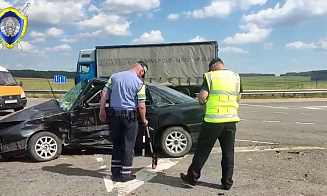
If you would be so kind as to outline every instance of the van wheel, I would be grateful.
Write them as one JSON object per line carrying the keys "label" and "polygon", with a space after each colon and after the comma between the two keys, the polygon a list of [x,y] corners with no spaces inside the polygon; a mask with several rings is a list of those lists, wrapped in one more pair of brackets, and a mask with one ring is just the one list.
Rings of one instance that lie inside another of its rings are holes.
{"label": "van wheel", "polygon": [[164,153],[171,157],[181,157],[185,155],[191,150],[192,144],[192,139],[190,134],[181,127],[170,127],[163,132],[161,139],[161,147]]}
{"label": "van wheel", "polygon": [[57,158],[61,155],[62,149],[62,143],[60,139],[54,134],[49,132],[40,132],[35,135],[29,140],[27,149],[29,158],[35,161],[40,162],[49,161]]}
{"label": "van wheel", "polygon": [[17,112],[24,109],[23,107],[21,108],[15,108],[14,111]]}

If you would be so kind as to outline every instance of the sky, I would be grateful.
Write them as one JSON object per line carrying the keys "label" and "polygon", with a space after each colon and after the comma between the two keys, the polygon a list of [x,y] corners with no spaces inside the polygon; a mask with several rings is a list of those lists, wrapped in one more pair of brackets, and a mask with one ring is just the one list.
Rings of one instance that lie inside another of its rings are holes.
{"label": "sky", "polygon": [[21,42],[22,52],[16,47],[10,50],[5,47],[0,50],[0,65],[10,69],[61,70],[75,72],[79,51],[85,49],[91,49],[98,45],[123,45],[153,43],[166,43],[204,41],[217,41],[219,46],[219,56],[228,68],[239,73],[267,73],[280,74],[284,73],[327,69],[327,0],[321,0],[182,0],[27,0],[0,0],[0,10],[11,6],[18,9],[23,9],[28,1],[31,5],[27,12],[28,16],[28,25],[26,35]]}

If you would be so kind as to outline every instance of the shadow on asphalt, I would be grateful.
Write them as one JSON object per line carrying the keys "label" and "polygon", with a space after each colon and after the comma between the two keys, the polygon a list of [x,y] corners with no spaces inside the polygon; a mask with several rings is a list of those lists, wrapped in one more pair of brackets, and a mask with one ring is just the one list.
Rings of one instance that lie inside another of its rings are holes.
{"label": "shadow on asphalt", "polygon": [[[164,175],[166,174],[161,172],[159,173],[158,173],[156,177],[149,181],[150,183],[154,183],[166,185],[171,187],[182,188],[192,188],[193,186],[185,182],[180,178],[178,177]],[[216,184],[200,181],[198,181],[196,185],[196,186],[200,186],[215,189],[223,189],[222,185],[220,184]]]}
{"label": "shadow on asphalt", "polygon": [[[106,171],[106,173],[101,173],[102,170],[96,170],[98,171],[91,170],[87,170],[79,168],[77,168],[70,164],[59,164],[55,166],[46,166],[42,167],[42,170],[54,173],[56,173],[68,176],[84,176],[88,177],[101,178],[101,180],[104,176],[108,175]],[[134,173],[144,168],[133,168],[132,171],[132,173]]]}
{"label": "shadow on asphalt", "polygon": [[12,113],[13,112],[5,111],[0,111],[0,116],[2,116],[0,117],[5,116]]}

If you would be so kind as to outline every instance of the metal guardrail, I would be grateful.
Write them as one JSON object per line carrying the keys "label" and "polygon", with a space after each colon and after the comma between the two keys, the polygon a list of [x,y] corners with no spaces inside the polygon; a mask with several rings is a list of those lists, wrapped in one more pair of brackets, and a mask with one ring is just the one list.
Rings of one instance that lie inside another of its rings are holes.
{"label": "metal guardrail", "polygon": [[[293,94],[294,96],[297,94],[327,94],[327,89],[289,89],[285,90],[244,90],[243,95],[271,95],[280,94],[284,96],[289,94]],[[25,93],[34,94],[51,94],[51,91],[49,90],[25,90]],[[66,90],[53,90],[54,94],[64,94],[68,91]]]}

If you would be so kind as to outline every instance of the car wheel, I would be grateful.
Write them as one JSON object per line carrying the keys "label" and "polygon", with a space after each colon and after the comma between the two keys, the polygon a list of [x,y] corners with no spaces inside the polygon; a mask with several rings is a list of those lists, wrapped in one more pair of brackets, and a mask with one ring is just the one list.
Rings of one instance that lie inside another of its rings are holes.
{"label": "car wheel", "polygon": [[170,127],[163,132],[161,139],[161,147],[164,153],[171,157],[180,157],[185,155],[191,150],[192,144],[192,139],[190,134],[181,127]]}
{"label": "car wheel", "polygon": [[62,143],[60,139],[54,134],[49,132],[40,132],[35,135],[29,140],[28,145],[28,155],[32,160],[37,161],[39,162],[52,160],[57,158],[61,155],[62,147]]}
{"label": "car wheel", "polygon": [[25,108],[15,108],[14,111],[16,112],[24,109]]}

